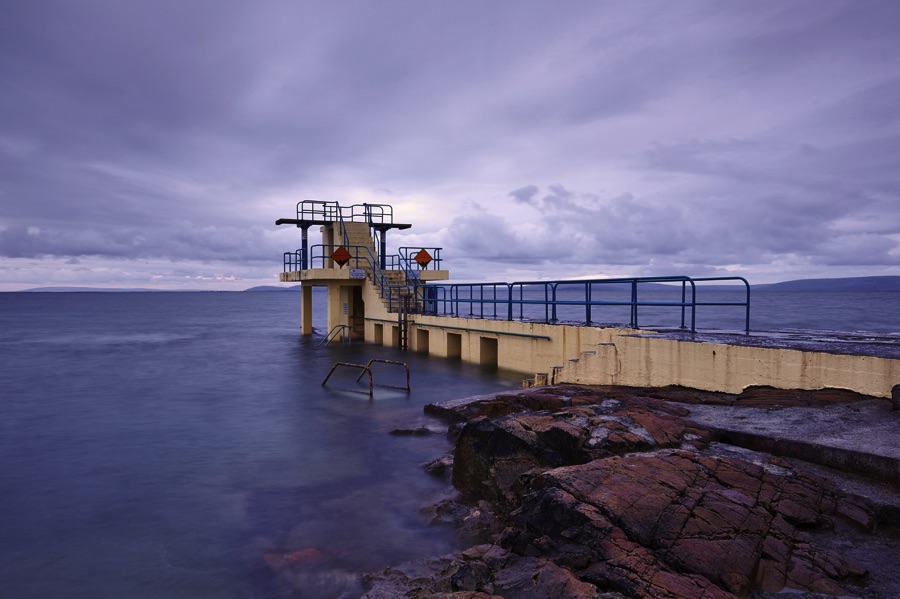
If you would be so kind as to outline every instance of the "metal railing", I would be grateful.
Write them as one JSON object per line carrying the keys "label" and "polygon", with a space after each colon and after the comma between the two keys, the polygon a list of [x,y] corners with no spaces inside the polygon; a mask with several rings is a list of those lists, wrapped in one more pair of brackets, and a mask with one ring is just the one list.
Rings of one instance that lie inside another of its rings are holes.
{"label": "metal railing", "polygon": [[[577,322],[591,327],[599,310],[617,306],[628,308],[628,327],[639,328],[641,308],[675,308],[680,314],[679,328],[696,331],[697,307],[743,307],[743,328],[746,333],[750,330],[750,285],[743,277],[702,277],[672,276],[605,279],[473,283],[419,286],[431,289],[421,295],[438,315],[560,323],[560,309],[567,308],[570,317],[573,309],[580,310],[583,316]],[[698,283],[735,283],[743,286],[744,296],[742,301],[706,301],[698,300]],[[649,284],[655,284],[651,289],[655,292],[672,292],[675,297],[647,298],[644,294]],[[618,291],[620,296],[610,297],[608,291]]]}
{"label": "metal railing", "polygon": [[[375,363],[379,363],[399,365],[405,369],[406,379],[406,385],[404,386],[385,384],[381,384],[377,386],[402,390],[411,391],[410,380],[410,373],[408,365],[403,362],[376,358],[371,360],[366,365],[344,362],[335,362],[328,374],[320,385],[325,386],[336,370],[340,367],[356,369],[361,371],[356,380],[357,383],[364,375],[368,374],[368,396],[374,397],[374,385],[372,366]],[[346,390],[359,393],[363,392],[352,389]]]}
{"label": "metal railing", "polygon": [[385,204],[355,204],[347,206],[342,206],[336,201],[302,200],[296,204],[297,220],[322,221],[337,222],[341,221],[352,222],[365,222],[369,224],[393,224],[393,207]]}
{"label": "metal railing", "polygon": [[[404,270],[409,270],[415,272],[419,270],[440,270],[442,261],[441,256],[442,247],[411,247],[405,246],[399,248],[399,256],[401,263],[405,267]],[[422,268],[415,260],[415,255],[424,250],[430,254],[432,258],[431,263]]]}
{"label": "metal railing", "polygon": [[351,328],[350,326],[343,324],[338,324],[333,327],[320,344],[321,347],[328,344],[336,338],[339,334],[340,336],[341,342],[347,341],[352,343]]}

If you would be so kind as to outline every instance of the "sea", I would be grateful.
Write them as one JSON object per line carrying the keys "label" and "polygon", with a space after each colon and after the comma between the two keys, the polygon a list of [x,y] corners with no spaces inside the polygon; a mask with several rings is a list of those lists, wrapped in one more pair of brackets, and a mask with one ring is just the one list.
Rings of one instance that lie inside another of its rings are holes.
{"label": "sea", "polygon": [[[0,596],[20,599],[58,597],[125,598],[352,598],[364,593],[359,574],[462,548],[450,527],[432,524],[423,508],[448,496],[448,483],[425,472],[422,465],[450,450],[445,424],[423,414],[426,403],[518,388],[523,375],[361,343],[323,343],[325,304],[322,294],[314,294],[315,336],[301,336],[298,292],[161,292],[157,293],[0,293]],[[900,332],[900,292],[766,292],[753,296],[752,329],[847,331],[894,337]],[[323,385],[335,362],[364,363],[373,358],[405,362],[410,371],[410,391],[402,365],[377,363],[373,397],[351,368],[341,368]],[[728,306],[720,323],[714,311],[698,313],[698,328],[740,329],[743,317]],[[424,427],[436,432],[426,435],[395,434]]]}

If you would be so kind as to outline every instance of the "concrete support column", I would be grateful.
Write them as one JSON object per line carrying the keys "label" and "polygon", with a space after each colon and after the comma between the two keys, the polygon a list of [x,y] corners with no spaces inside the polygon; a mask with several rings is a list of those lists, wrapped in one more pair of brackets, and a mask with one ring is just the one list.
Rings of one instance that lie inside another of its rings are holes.
{"label": "concrete support column", "polygon": [[312,300],[312,285],[301,285],[301,335],[311,335],[313,331],[312,322],[312,313],[313,309]]}

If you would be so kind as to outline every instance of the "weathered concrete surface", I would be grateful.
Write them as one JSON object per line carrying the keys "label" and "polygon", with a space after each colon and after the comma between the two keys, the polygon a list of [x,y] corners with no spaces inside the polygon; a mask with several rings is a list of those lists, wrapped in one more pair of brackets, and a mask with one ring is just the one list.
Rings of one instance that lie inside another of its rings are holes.
{"label": "weathered concrete surface", "polygon": [[430,411],[463,420],[452,459],[443,458],[441,470],[452,470],[453,480],[467,502],[447,502],[432,509],[436,521],[458,521],[467,538],[479,539],[471,551],[442,557],[430,566],[408,565],[369,578],[370,597],[404,596],[491,597],[751,597],[756,598],[854,596],[876,599],[900,596],[900,574],[894,574],[899,547],[900,501],[896,487],[715,441],[716,432],[694,417],[705,400],[726,413],[749,409],[770,414],[786,410],[827,411],[837,407],[841,416],[810,423],[818,431],[845,425],[856,416],[889,413],[889,402],[861,398],[841,391],[807,392],[757,389],[738,396],[679,388],[655,389],[561,386],[486,397],[430,407]]}
{"label": "weathered concrete surface", "polygon": [[777,349],[786,349],[813,352],[900,359],[900,335],[881,333],[860,333],[829,331],[785,330],[773,331],[763,330],[747,334],[716,332],[705,332],[693,333],[681,331],[657,331],[650,336],[686,341]]}
{"label": "weathered concrete surface", "polygon": [[789,456],[851,472],[856,472],[891,482],[900,484],[900,412],[892,411],[889,401],[870,399],[863,401],[810,408],[804,407],[761,408],[738,406],[692,405],[688,408],[694,420],[709,427],[725,442],[778,455]]}
{"label": "weathered concrete surface", "polygon": [[861,343],[827,344],[823,343],[773,342],[769,337],[676,333],[656,334],[648,333],[615,336],[611,343],[598,345],[593,352],[586,352],[576,361],[570,361],[560,370],[552,372],[551,382],[602,385],[659,386],[677,385],[704,390],[738,393],[751,386],[762,385],[785,389],[803,389],[842,388],[877,397],[890,397],[892,388],[900,379],[900,359],[891,356],[900,345],[877,346],[878,351],[864,352],[850,350],[866,345]]}

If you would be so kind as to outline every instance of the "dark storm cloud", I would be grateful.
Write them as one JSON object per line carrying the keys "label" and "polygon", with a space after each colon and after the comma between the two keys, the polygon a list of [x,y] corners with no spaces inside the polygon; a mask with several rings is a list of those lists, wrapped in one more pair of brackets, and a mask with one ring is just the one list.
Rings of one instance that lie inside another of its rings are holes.
{"label": "dark storm cloud", "polygon": [[507,194],[519,203],[527,204],[531,204],[535,201],[535,197],[539,191],[538,187],[534,185],[528,185],[512,191]]}

